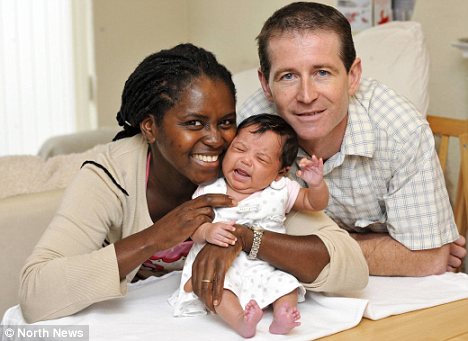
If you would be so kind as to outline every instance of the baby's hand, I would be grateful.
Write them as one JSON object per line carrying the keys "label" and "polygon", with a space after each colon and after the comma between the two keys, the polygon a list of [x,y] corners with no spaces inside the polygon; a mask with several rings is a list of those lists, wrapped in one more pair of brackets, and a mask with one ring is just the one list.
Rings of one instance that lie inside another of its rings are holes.
{"label": "baby's hand", "polygon": [[228,222],[223,222],[209,223],[207,224],[212,225],[205,229],[204,234],[205,240],[210,243],[223,247],[226,247],[230,245],[234,245],[238,239],[229,231],[235,231],[235,227],[233,226],[235,223],[233,220]]}
{"label": "baby's hand", "polygon": [[299,163],[300,170],[297,171],[297,176],[301,177],[308,185],[310,187],[315,187],[320,185],[323,179],[323,162],[322,158],[317,158],[314,154],[311,159],[306,158],[302,158]]}

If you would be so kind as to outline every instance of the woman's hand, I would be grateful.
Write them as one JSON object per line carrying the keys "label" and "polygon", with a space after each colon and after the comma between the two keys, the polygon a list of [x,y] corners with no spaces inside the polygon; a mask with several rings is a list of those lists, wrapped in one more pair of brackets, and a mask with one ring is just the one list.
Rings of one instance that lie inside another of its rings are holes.
{"label": "woman's hand", "polygon": [[213,208],[220,207],[228,207],[235,206],[235,202],[229,196],[222,194],[206,194],[186,202],[172,210],[154,224],[155,228],[153,233],[155,242],[159,244],[161,250],[169,248],[188,239],[193,234],[195,230],[203,224],[212,222],[214,215]]}
{"label": "woman's hand", "polygon": [[199,226],[207,222],[211,222],[214,216],[213,207],[230,207],[236,204],[231,197],[221,194],[207,194],[186,202],[172,210],[148,228],[118,241],[114,245],[119,269],[120,279],[124,278],[127,274],[140,265],[156,252],[170,248],[188,239]]}
{"label": "woman's hand", "polygon": [[244,242],[242,236],[242,231],[247,229],[239,225],[235,225],[237,230],[232,233],[237,237],[237,242],[233,245],[226,247],[222,247],[211,244],[206,244],[196,257],[192,266],[192,284],[194,293],[197,295],[209,310],[214,312],[216,307],[221,301],[222,295],[224,288],[224,281],[225,275],[234,260],[244,248]]}

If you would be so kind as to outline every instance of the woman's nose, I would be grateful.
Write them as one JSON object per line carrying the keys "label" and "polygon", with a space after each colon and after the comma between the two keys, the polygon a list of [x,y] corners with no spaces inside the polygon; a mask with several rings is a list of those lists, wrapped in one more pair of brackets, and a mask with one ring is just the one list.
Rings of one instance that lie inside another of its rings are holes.
{"label": "woman's nose", "polygon": [[207,133],[204,140],[207,145],[214,147],[218,147],[223,144],[222,134],[221,133],[218,128],[210,127],[209,127],[207,131]]}

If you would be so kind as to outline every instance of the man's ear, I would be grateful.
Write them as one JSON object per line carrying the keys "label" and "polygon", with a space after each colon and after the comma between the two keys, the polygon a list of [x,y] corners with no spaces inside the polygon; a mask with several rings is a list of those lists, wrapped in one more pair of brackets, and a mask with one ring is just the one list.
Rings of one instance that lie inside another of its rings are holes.
{"label": "man's ear", "polygon": [[282,177],[287,176],[287,174],[288,174],[291,167],[289,166],[285,167],[283,167],[278,173],[277,177],[276,177],[275,181],[279,181]]}
{"label": "man's ear", "polygon": [[349,96],[353,96],[356,92],[359,87],[360,82],[362,73],[362,69],[361,62],[360,58],[357,57],[352,64],[349,72],[348,73],[348,92]]}
{"label": "man's ear", "polygon": [[157,134],[157,127],[153,116],[149,115],[144,118],[140,124],[140,129],[147,142],[150,144],[152,144],[155,142]]}
{"label": "man's ear", "polygon": [[258,70],[258,77],[260,81],[265,97],[271,102],[273,101],[273,98],[271,90],[269,85],[268,80],[264,74],[259,68]]}

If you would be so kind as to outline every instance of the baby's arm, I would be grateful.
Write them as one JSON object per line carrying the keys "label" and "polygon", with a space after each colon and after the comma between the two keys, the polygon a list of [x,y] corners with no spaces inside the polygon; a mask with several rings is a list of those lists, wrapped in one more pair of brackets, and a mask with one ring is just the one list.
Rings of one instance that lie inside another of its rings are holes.
{"label": "baby's arm", "polygon": [[214,223],[206,223],[202,224],[199,228],[195,230],[191,237],[194,242],[198,243],[202,243],[206,242],[223,247],[226,247],[230,245],[234,245],[237,239],[230,231],[235,231],[234,222],[218,222]]}
{"label": "baby's arm", "polygon": [[325,209],[328,204],[329,196],[328,188],[323,178],[323,160],[317,158],[314,154],[311,159],[302,158],[299,163],[300,170],[297,171],[297,175],[303,179],[308,184],[308,188],[302,188],[299,192],[298,196],[294,205],[294,209],[299,210],[320,210]]}

